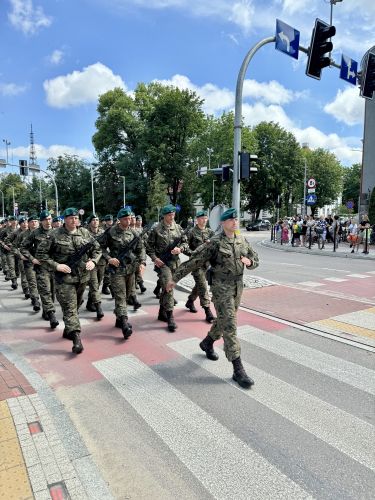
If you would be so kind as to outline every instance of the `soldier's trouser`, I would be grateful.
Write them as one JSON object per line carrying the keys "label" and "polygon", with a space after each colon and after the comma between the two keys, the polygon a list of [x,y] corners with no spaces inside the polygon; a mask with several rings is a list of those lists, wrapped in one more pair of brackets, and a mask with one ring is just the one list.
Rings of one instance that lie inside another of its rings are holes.
{"label": "soldier's trouser", "polygon": [[14,254],[13,254],[10,252],[8,252],[6,256],[7,263],[8,269],[8,277],[11,279],[15,279],[16,277],[16,260]]}
{"label": "soldier's trouser", "polygon": [[161,268],[157,268],[157,272],[160,282],[162,288],[159,301],[160,303],[160,307],[167,311],[173,311],[174,306],[174,302],[173,289],[168,293],[165,289],[166,284],[172,279],[172,273],[177,269],[179,265],[179,261],[173,261],[167,266],[165,265]]}
{"label": "soldier's trouser", "polygon": [[103,278],[103,287],[107,287],[110,286],[110,280],[111,282],[110,276],[111,274],[109,270],[109,265],[106,265],[105,268],[105,270]]}
{"label": "soldier's trouser", "polygon": [[104,277],[105,270],[106,264],[100,265],[95,267],[90,273],[89,288],[89,295],[93,304],[100,303],[101,299],[100,287]]}
{"label": "soldier's trouser", "polygon": [[56,296],[62,310],[65,329],[66,333],[80,332],[81,328],[78,315],[78,306],[82,303],[83,295],[88,281],[83,282],[63,283],[60,284],[56,283]]}
{"label": "soldier's trouser", "polygon": [[9,268],[8,270],[8,265],[6,257],[6,254],[3,252],[1,252],[1,259],[2,267],[4,274],[8,274]]}
{"label": "soldier's trouser", "polygon": [[131,274],[132,278],[133,279],[129,280],[129,286],[127,289],[127,299],[128,301],[130,297],[136,297],[136,283],[135,278],[136,274],[135,272]]}
{"label": "soldier's trouser", "polygon": [[29,292],[32,299],[36,299],[39,297],[38,293],[36,277],[36,274],[31,263],[27,262],[25,267],[25,264],[23,264],[27,281],[28,282]]}
{"label": "soldier's trouser", "polygon": [[194,302],[199,295],[200,303],[201,307],[210,307],[210,299],[209,297],[205,271],[204,269],[200,269],[192,273],[195,283],[194,287],[188,298]]}
{"label": "soldier's trouser", "polygon": [[237,336],[237,321],[236,314],[239,307],[243,289],[242,278],[240,281],[230,282],[221,282],[219,283],[215,281],[211,287],[212,297],[216,312],[216,317],[208,334],[215,341],[223,337],[224,343],[224,351],[228,361],[232,361],[240,356],[241,352],[240,345]]}
{"label": "soldier's trouser", "polygon": [[127,296],[128,290],[131,290],[134,285],[134,273],[128,275],[124,275],[123,273],[116,272],[110,275],[110,284],[114,295],[115,303],[115,307],[114,312],[117,318],[124,316],[128,316],[127,309]]}
{"label": "soldier's trouser", "polygon": [[54,302],[55,294],[55,285],[54,274],[42,268],[38,268],[38,271],[36,271],[36,275],[37,285],[38,290],[42,304],[43,311],[46,313],[55,312]]}
{"label": "soldier's trouser", "polygon": [[18,264],[20,273],[22,290],[23,290],[23,293],[29,293],[29,287],[23,262],[20,258],[18,261]]}

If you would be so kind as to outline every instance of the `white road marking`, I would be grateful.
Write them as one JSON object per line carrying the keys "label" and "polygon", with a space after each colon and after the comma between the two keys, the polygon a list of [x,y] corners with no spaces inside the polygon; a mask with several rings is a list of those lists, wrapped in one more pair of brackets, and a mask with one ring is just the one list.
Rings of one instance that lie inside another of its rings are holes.
{"label": "white road marking", "polygon": [[329,278],[324,278],[325,281],[340,282],[344,282],[348,281],[347,279],[332,277],[327,277]]}
{"label": "white road marking", "polygon": [[366,275],[361,274],[357,274],[355,273],[354,274],[350,274],[346,275],[349,277],[362,279],[369,278],[371,277]]}
{"label": "white road marking", "polygon": [[298,285],[306,286],[311,287],[317,287],[324,286],[324,283],[320,283],[311,281],[308,281],[304,282],[298,282]]}

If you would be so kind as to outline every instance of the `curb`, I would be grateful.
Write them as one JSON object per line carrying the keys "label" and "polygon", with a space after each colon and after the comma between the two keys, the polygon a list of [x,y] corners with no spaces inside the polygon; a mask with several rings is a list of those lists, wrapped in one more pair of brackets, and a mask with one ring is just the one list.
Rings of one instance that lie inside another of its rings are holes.
{"label": "curb", "polygon": [[299,253],[313,255],[322,255],[331,257],[344,258],[366,260],[375,260],[375,255],[365,255],[354,253],[356,254],[351,254],[351,252],[334,252],[331,250],[321,250],[309,249],[305,247],[292,247],[288,245],[283,245],[276,243],[272,243],[268,240],[262,240],[258,243],[262,246],[269,248],[276,249],[280,251],[289,252]]}

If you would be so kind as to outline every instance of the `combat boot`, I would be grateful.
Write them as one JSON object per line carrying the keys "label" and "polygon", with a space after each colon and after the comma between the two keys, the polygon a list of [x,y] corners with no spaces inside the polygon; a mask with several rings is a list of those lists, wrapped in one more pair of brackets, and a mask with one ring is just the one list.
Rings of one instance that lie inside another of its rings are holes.
{"label": "combat boot", "polygon": [[241,358],[239,356],[238,358],[232,361],[234,372],[232,377],[234,381],[235,381],[242,387],[247,389],[254,385],[254,381],[247,375],[245,370],[242,364]]}
{"label": "combat boot", "polygon": [[62,337],[65,339],[71,340],[72,342],[73,338],[73,333],[67,332],[65,328],[64,329]]}
{"label": "combat boot", "polygon": [[197,313],[197,310],[194,304],[194,302],[193,300],[189,298],[185,305],[185,307],[189,309],[189,311],[193,313]]}
{"label": "combat boot", "polygon": [[153,293],[156,297],[157,298],[159,299],[160,297],[160,287],[157,285],[153,291]]}
{"label": "combat boot", "polygon": [[121,316],[120,319],[122,331],[123,335],[125,340],[129,338],[132,334],[132,329],[131,325],[126,321],[128,321],[128,317],[126,316]]}
{"label": "combat boot", "polygon": [[[116,317],[115,327],[118,328],[122,328],[122,322],[120,317]],[[128,326],[132,329],[132,325],[128,322]]]}
{"label": "combat boot", "polygon": [[207,307],[203,307],[203,310],[204,308],[206,318],[205,318],[208,323],[212,323],[216,318],[213,315],[211,310],[209,306]]}
{"label": "combat boot", "polygon": [[25,299],[29,299],[31,297],[30,293],[28,289],[24,290],[24,293]]}
{"label": "combat boot", "polygon": [[91,312],[95,312],[96,311],[96,307],[95,306],[92,302],[92,299],[90,294],[89,293],[86,305],[86,309]]}
{"label": "combat boot", "polygon": [[159,321],[168,322],[167,314],[164,308],[160,307],[159,310],[158,319]]}
{"label": "combat boot", "polygon": [[84,349],[81,340],[80,336],[80,332],[75,331],[71,333],[71,337],[73,342],[72,352],[75,354],[80,354]]}
{"label": "combat boot", "polygon": [[104,313],[101,306],[101,303],[97,303],[96,302],[95,307],[96,312],[97,320],[101,320],[104,316]]}
{"label": "combat boot", "polygon": [[101,293],[105,295],[110,295],[111,293],[109,288],[107,284],[103,284],[102,288]]}
{"label": "combat boot", "polygon": [[11,280],[11,288],[15,290],[16,288],[17,290],[18,286],[17,280],[18,279],[14,278],[12,279]]}
{"label": "combat boot", "polygon": [[50,321],[49,320],[48,312],[47,314],[43,309],[42,314],[42,319],[46,321]]}
{"label": "combat boot", "polygon": [[56,328],[59,324],[59,323],[56,317],[54,312],[52,311],[51,310],[48,314],[48,318],[50,322],[50,325],[52,329]]}
{"label": "combat boot", "polygon": [[173,313],[173,311],[166,311],[168,327],[168,329],[170,332],[174,332],[177,328],[177,326],[174,320]]}
{"label": "combat boot", "polygon": [[40,303],[38,298],[32,298],[33,311],[34,310],[36,312],[40,311],[41,308]]}
{"label": "combat boot", "polygon": [[139,286],[141,294],[142,294],[147,290],[145,286],[144,285],[144,281],[142,280],[140,281],[139,282]]}
{"label": "combat boot", "polygon": [[133,310],[136,311],[143,305],[138,301],[138,300],[136,296],[135,297],[134,295],[132,304],[133,306]]}
{"label": "combat boot", "polygon": [[200,343],[199,345],[202,350],[206,353],[206,357],[210,360],[215,361],[219,359],[219,358],[218,354],[214,351],[213,347],[214,341],[208,334]]}

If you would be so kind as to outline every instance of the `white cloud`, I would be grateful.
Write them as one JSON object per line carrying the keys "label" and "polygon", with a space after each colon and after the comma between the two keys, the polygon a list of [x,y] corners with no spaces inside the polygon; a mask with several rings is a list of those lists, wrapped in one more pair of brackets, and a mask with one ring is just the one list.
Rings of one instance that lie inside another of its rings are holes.
{"label": "white cloud", "polygon": [[18,95],[22,93],[26,90],[27,86],[23,86],[12,83],[1,83],[0,81],[0,95],[5,96],[14,96]]}
{"label": "white cloud", "polygon": [[268,106],[263,103],[257,103],[253,105],[247,104],[249,103],[244,103],[242,107],[242,113],[244,120],[244,124],[252,127],[263,121],[269,122],[272,121],[279,124],[282,127],[289,130],[293,127],[293,123],[287,115],[282,107],[278,105],[274,104],[268,105]]}
{"label": "white cloud", "polygon": [[[38,160],[46,160],[51,157],[55,158],[59,156],[63,156],[65,154],[71,155],[75,155],[81,158],[89,160],[93,160],[93,151],[88,149],[80,148],[76,148],[71,146],[63,145],[56,145],[44,146],[39,144],[35,144],[35,148],[36,154]],[[20,146],[18,147],[12,148],[12,153],[15,157],[24,159],[29,157],[29,147]]]}
{"label": "white cloud", "polygon": [[62,108],[77,106],[87,103],[93,103],[97,102],[98,96],[116,87],[127,89],[121,77],[114,74],[111,69],[99,62],[94,64],[86,67],[81,71],[75,71],[64,76],[59,76],[51,80],[44,81],[43,86],[46,93],[47,102],[51,107]]}
{"label": "white cloud", "polygon": [[13,26],[21,31],[26,35],[33,35],[41,28],[50,26],[52,22],[51,17],[45,15],[41,6],[34,7],[32,0],[10,0],[12,8],[8,15],[9,20]]}
{"label": "white cloud", "polygon": [[324,110],[327,113],[335,117],[337,121],[345,123],[347,125],[353,125],[362,124],[364,120],[364,112],[365,104],[364,99],[359,96],[359,91],[357,87],[353,86],[354,87],[349,87],[343,91],[339,89],[335,98],[333,101],[325,105]]}
{"label": "white cloud", "polygon": [[54,65],[57,65],[61,63],[63,59],[64,53],[62,50],[58,49],[57,49],[53,51],[47,58],[50,63]]}
{"label": "white cloud", "polygon": [[249,33],[249,32],[252,27],[254,18],[255,10],[254,6],[250,0],[243,0],[240,2],[236,2],[233,6],[231,15],[229,19],[231,21],[235,24],[242,28],[245,33]]}
{"label": "white cloud", "polygon": [[267,83],[262,82],[258,82],[254,80],[245,80],[243,88],[243,97],[246,98],[247,97],[256,99],[260,99],[266,103],[285,104],[290,102],[299,96],[298,95],[287,89],[282,85],[278,82],[273,80]]}

